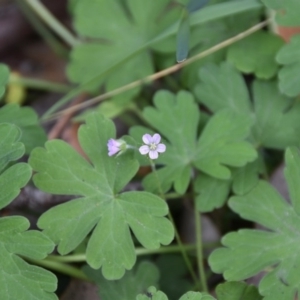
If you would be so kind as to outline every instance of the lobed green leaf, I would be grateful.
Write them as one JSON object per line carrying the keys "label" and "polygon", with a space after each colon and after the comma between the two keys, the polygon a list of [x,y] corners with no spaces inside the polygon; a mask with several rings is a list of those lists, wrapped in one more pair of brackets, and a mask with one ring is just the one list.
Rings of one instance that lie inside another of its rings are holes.
{"label": "lobed green leaf", "polygon": [[298,193],[300,166],[299,151],[295,148],[288,148],[285,155],[286,165],[285,172],[289,187],[292,204],[288,204],[268,183],[262,181],[246,195],[238,197],[232,197],[229,202],[230,207],[243,218],[260,224],[269,230],[253,230],[247,229],[227,234],[222,240],[224,247],[214,251],[209,258],[209,262],[214,272],[223,273],[226,280],[243,280],[254,275],[268,267],[272,267],[272,269],[261,281],[259,285],[259,291],[263,295],[265,300],[278,300],[283,299],[292,300],[299,292],[300,287],[298,277],[298,269],[300,265],[300,261],[297,254],[299,249],[298,237],[300,232],[299,201],[300,197]]}
{"label": "lobed green leaf", "polygon": [[136,173],[139,166],[137,161],[134,157],[133,150],[128,150],[122,155],[115,157],[108,157],[106,144],[109,139],[115,137],[115,127],[112,121],[105,118],[100,114],[95,113],[88,116],[87,123],[80,128],[79,133],[80,144],[89,160],[88,161],[77,153],[74,149],[63,141],[55,140],[46,143],[46,148],[37,148],[33,150],[29,161],[36,173],[33,179],[37,187],[44,191],[56,194],[75,195],[76,199],[52,208],[41,216],[37,225],[57,244],[59,253],[64,255],[72,251],[91,233],[86,251],[87,262],[94,269],[102,268],[102,273],[106,279],[117,279],[122,277],[126,269],[131,269],[135,263],[136,257],[130,230],[134,233],[139,242],[145,247],[150,249],[159,248],[160,244],[168,244],[173,240],[174,232],[171,222],[164,217],[168,212],[168,205],[160,198],[146,192],[130,192],[120,193]]}

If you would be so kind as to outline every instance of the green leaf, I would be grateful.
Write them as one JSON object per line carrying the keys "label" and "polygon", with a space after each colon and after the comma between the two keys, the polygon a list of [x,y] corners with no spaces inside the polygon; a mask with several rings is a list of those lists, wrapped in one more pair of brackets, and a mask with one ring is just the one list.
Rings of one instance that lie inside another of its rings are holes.
{"label": "green leaf", "polygon": [[[74,9],[74,25],[78,33],[82,36],[95,39],[94,41],[80,44],[72,50],[71,58],[71,62],[68,67],[68,73],[69,77],[73,82],[80,83],[85,83],[100,73],[104,74],[110,70],[119,67],[116,71],[110,74],[97,83],[97,88],[101,83],[105,82],[109,90],[131,82],[149,75],[154,72],[151,55],[145,51],[136,51],[142,49],[147,42],[152,39],[174,22],[177,18],[178,12],[174,14],[174,10],[165,10],[169,0],[141,2],[138,0],[129,0],[124,3],[117,1],[96,0],[92,2],[84,0],[77,3]],[[124,5],[128,9],[128,13],[125,9]]]}
{"label": "green leaf", "polygon": [[[145,49],[148,52],[149,48],[156,48],[161,42],[165,42],[168,38],[176,35],[178,28],[178,14],[175,10],[168,15],[164,14],[157,26],[160,27],[160,32],[152,39],[144,39],[144,28],[148,26],[150,29],[156,26],[154,21],[150,23],[148,18],[145,18],[142,27],[137,34],[129,34],[134,38],[133,45],[140,44],[141,38],[145,41],[139,47],[135,47],[134,52],[128,52],[121,42],[126,38],[129,33],[123,31],[127,28],[118,23],[116,27],[116,33],[120,28],[121,41],[117,41],[116,46],[117,50],[112,57],[111,48],[114,48],[114,44],[105,43],[106,40],[101,43],[96,43],[83,44],[74,49],[72,53],[72,60],[68,68],[69,77],[73,80],[80,80],[81,85],[68,93],[57,104],[52,106],[45,114],[43,118],[47,117],[76,96],[81,92],[93,87],[97,87],[101,82],[112,79],[117,82],[119,74],[124,75],[123,80],[137,75],[140,80],[139,72],[143,72],[149,67],[142,65],[149,61],[149,53],[144,54]],[[101,0],[93,1],[92,4],[87,0],[79,2],[82,4],[75,3],[75,18],[76,12],[82,16],[79,19],[83,20],[77,25],[84,31],[87,26],[87,34],[93,34],[98,33],[98,29],[104,31],[103,36],[107,36],[110,41],[110,32],[103,29],[108,27],[105,22],[109,19],[112,28],[121,13],[122,22],[127,19],[125,12],[123,17],[121,7],[118,3]],[[191,27],[195,27],[221,18],[255,10],[263,7],[259,0],[251,0],[243,1],[237,0],[208,6],[196,12],[191,15]],[[152,12],[139,2],[135,0],[138,4],[136,10],[142,10],[141,19]],[[161,6],[163,1],[153,1],[146,4],[157,8]],[[163,24],[167,24],[171,19],[177,21],[163,30]],[[115,60],[117,56],[123,53],[127,54],[120,60]],[[174,52],[174,43],[171,43],[171,50],[168,51]],[[121,68],[123,72],[118,72],[114,72],[117,68]],[[129,26],[135,27],[128,18]],[[128,45],[128,50],[133,49],[132,45]],[[103,12],[103,16],[99,16],[99,11]],[[129,60],[133,60],[134,69],[132,69],[132,62]],[[86,81],[89,76],[93,76],[90,80]],[[116,14],[113,8],[117,7]],[[118,87],[123,83],[120,80]],[[105,3],[97,9],[101,3]],[[100,62],[99,57],[104,59]],[[136,67],[135,62],[140,64]],[[85,35],[85,32],[78,33]],[[131,41],[126,41],[126,44]],[[106,9],[109,11],[107,14]]]}
{"label": "green leaf", "polygon": [[256,274],[268,267],[272,266],[272,270],[262,279],[259,285],[260,294],[264,296],[263,300],[283,300],[281,299],[293,300],[300,291],[299,277],[299,271],[300,261],[298,256],[299,248],[300,220],[299,186],[300,178],[300,162],[299,151],[295,148],[288,148],[285,155],[286,166],[285,173],[290,192],[291,204],[287,203],[267,182],[262,181],[252,190],[246,195],[238,197],[232,197],[229,202],[230,207],[243,218],[260,224],[268,230],[253,230],[247,229],[227,234],[221,241],[225,247],[216,250],[210,255],[209,262],[213,271],[217,273],[223,273],[226,280],[243,280]]}
{"label": "green leaf", "polygon": [[168,300],[168,298],[163,292],[159,291],[157,291],[155,287],[152,286],[148,288],[146,293],[142,295],[143,294],[139,294],[136,298],[136,300]]}
{"label": "green leaf", "polygon": [[137,294],[143,292],[151,285],[156,285],[158,281],[159,277],[159,271],[156,266],[152,263],[145,261],[143,261],[136,267],[130,271],[125,274],[123,278],[117,281],[109,281],[105,279],[99,270],[94,270],[87,266],[83,268],[84,273],[91,279],[96,283],[99,288],[99,297],[103,300],[119,299],[126,300],[131,300],[135,298]]}
{"label": "green leaf", "polygon": [[210,0],[191,0],[187,3],[186,7],[189,12],[190,13],[194,12],[200,9],[206,5],[209,1]]}
{"label": "green leaf", "polygon": [[155,107],[149,107],[145,109],[143,114],[145,119],[156,129],[165,136],[168,141],[166,144],[167,151],[158,158],[157,163],[166,166],[147,176],[144,182],[146,189],[152,191],[159,191],[158,182],[160,183],[162,191],[166,191],[173,185],[176,192],[181,193],[185,192],[189,184],[192,172],[192,166],[196,167],[200,170],[209,175],[221,179],[229,179],[231,174],[229,169],[224,165],[233,166],[242,166],[256,158],[256,152],[250,144],[244,141],[248,134],[252,121],[250,117],[246,116],[241,116],[229,111],[223,111],[210,118],[197,143],[197,133],[200,116],[199,109],[195,103],[191,94],[183,91],[175,95],[166,91],[160,91],[155,95],[154,100]]}
{"label": "green leaf", "polygon": [[183,13],[179,26],[177,36],[176,58],[176,59],[178,63],[183,62],[187,58],[189,50],[190,29],[189,18],[189,13],[184,8]]}
{"label": "green leaf", "polygon": [[[58,299],[53,292],[56,290],[56,279],[53,274],[39,267],[33,266],[24,261],[20,256],[23,256],[34,259],[42,259],[46,257],[48,253],[52,252],[54,248],[54,243],[40,232],[31,230],[27,231],[31,225],[26,218],[14,216],[0,218],[0,286],[2,299],[11,299],[38,300],[42,299],[51,300]],[[19,163],[8,166],[14,161],[18,159],[24,154],[25,150],[24,145],[20,143],[21,133],[19,129],[13,124],[1,123],[0,128],[0,209],[9,204],[19,193],[21,188],[25,186],[31,177],[31,169],[29,165],[25,163]]]}
{"label": "green leaf", "polygon": [[295,26],[300,25],[299,14],[298,15],[300,8],[300,4],[298,0],[283,1],[281,0],[262,0],[263,3],[269,8],[273,9],[277,11],[276,18],[276,22],[281,25],[286,26]]}
{"label": "green leaf", "polygon": [[0,123],[9,123],[14,124],[20,128],[22,134],[21,138],[21,142],[25,145],[26,153],[27,155],[31,152],[33,148],[43,145],[47,139],[47,137],[42,127],[39,125],[38,118],[34,110],[28,107],[21,107],[16,104],[7,104],[0,109]]}
{"label": "green leaf", "polygon": [[216,300],[216,299],[209,295],[205,293],[195,292],[190,291],[183,295],[179,300]]}
{"label": "green leaf", "polygon": [[195,201],[197,209],[201,212],[209,212],[215,209],[220,207],[224,204],[228,197],[230,189],[231,184],[231,180],[222,180],[208,176],[204,174],[200,174],[195,181],[194,186],[195,191],[197,194]]}
{"label": "green leaf", "polygon": [[300,94],[300,87],[298,83],[299,79],[300,69],[300,53],[299,49],[300,45],[300,35],[295,35],[297,36],[292,37],[291,41],[287,44],[283,46],[277,54],[276,58],[277,62],[284,65],[282,69],[280,70],[278,75],[279,79],[279,87],[281,92],[291,97],[296,96]]}
{"label": "green leaf", "polygon": [[48,253],[52,252],[55,244],[40,232],[34,230],[26,231],[31,225],[26,218],[17,216],[0,218],[0,249],[1,253],[0,262],[0,286],[2,299],[8,299],[41,300],[39,299],[51,300],[58,299],[54,293],[57,283],[56,277],[50,272],[39,267],[30,265],[25,261],[20,256],[36,259],[42,259],[46,257]]}
{"label": "green leaf", "polygon": [[18,159],[23,155],[25,150],[23,144],[19,142],[21,135],[20,130],[15,126],[11,124],[0,124],[0,134],[1,138],[0,143],[0,203],[0,209],[4,207],[10,203],[19,193],[21,188],[25,186],[29,180],[31,176],[31,169],[29,165],[25,163],[19,163],[9,167],[10,168],[5,169],[9,163]]}
{"label": "green leaf", "polygon": [[233,172],[233,180],[232,189],[236,195],[242,195],[247,193],[258,184],[259,180],[259,175],[262,171],[262,163],[259,157],[258,159],[253,162],[252,162],[241,168],[234,169]]}
{"label": "green leaf", "polygon": [[1,135],[0,144],[0,172],[4,170],[7,165],[12,161],[14,161],[18,159],[23,156],[24,152],[25,152],[24,145],[20,142],[19,141],[21,137],[21,133],[19,129],[15,126],[11,124],[0,124],[0,137]]}
{"label": "green leaf", "polygon": [[167,245],[172,241],[174,234],[173,226],[169,220],[164,217],[168,212],[168,206],[161,198],[146,192],[120,192],[136,173],[138,169],[138,162],[134,159],[133,150],[128,150],[122,155],[115,157],[108,157],[106,141],[115,137],[115,127],[112,121],[96,113],[87,117],[87,124],[82,126],[79,131],[79,140],[82,148],[89,159],[90,163],[77,153],[71,146],[60,140],[54,140],[46,143],[46,149],[38,148],[33,150],[29,162],[37,173],[33,179],[37,187],[46,192],[56,194],[75,195],[79,198],[52,208],[41,216],[37,225],[57,244],[59,253],[63,255],[72,251],[91,233],[86,251],[87,263],[94,269],[102,268],[102,273],[106,279],[117,279],[122,277],[126,269],[131,269],[135,263],[136,257],[130,229],[144,247],[150,249],[160,248],[160,244]]}
{"label": "green leaf", "polygon": [[195,93],[199,100],[214,112],[226,108],[241,114],[254,115],[255,122],[252,128],[251,140],[257,146],[261,145],[268,148],[284,149],[288,146],[299,145],[299,139],[298,135],[300,122],[298,116],[300,112],[299,104],[284,96],[278,91],[276,82],[258,81],[254,81],[252,88],[253,104],[251,103],[248,91],[240,73],[227,63],[218,67],[214,65],[209,65],[200,70],[200,79],[203,81],[195,88]]}
{"label": "green leaf", "polygon": [[9,73],[10,75],[9,69],[6,65],[2,64],[0,64],[0,99],[1,99],[5,92],[5,87],[9,79]]}
{"label": "green leaf", "polygon": [[227,55],[227,60],[235,66],[239,70],[247,74],[254,73],[257,78],[264,79],[269,79],[275,76],[279,67],[275,60],[275,56],[279,49],[283,46],[284,42],[280,37],[265,31],[259,31],[232,45],[228,48]]}
{"label": "green leaf", "polygon": [[222,109],[228,108],[238,113],[249,113],[251,106],[247,87],[240,73],[227,63],[222,63],[219,68],[216,64],[208,64],[204,67],[200,69],[199,74],[201,81],[195,88],[195,94],[199,100],[211,110],[211,111],[216,112]]}
{"label": "green leaf", "polygon": [[227,283],[219,284],[216,289],[216,293],[218,298],[218,300],[261,300],[263,296],[259,295],[257,288],[255,286],[249,285],[243,282],[225,282]]}
{"label": "green leaf", "polygon": [[256,159],[257,154],[249,142],[243,141],[247,138],[251,126],[253,122],[251,116],[236,113],[229,110],[224,110],[215,114],[209,121],[201,135],[198,144],[198,154],[195,162],[195,166],[202,171],[211,176],[221,179],[229,179],[231,176],[231,172],[227,166],[240,167]]}
{"label": "green leaf", "polygon": [[294,103],[293,100],[286,97],[279,92],[277,88],[276,82],[255,81],[252,87],[252,89],[254,100],[254,107],[256,118],[256,122],[252,132],[256,144],[261,144],[267,148],[284,149],[289,146],[299,145],[299,138],[300,122],[299,118],[300,110],[300,103]]}

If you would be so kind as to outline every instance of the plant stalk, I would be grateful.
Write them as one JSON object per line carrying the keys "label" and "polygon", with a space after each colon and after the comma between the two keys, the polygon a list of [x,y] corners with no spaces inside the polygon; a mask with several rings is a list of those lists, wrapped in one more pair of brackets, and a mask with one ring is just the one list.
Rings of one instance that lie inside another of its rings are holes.
{"label": "plant stalk", "polygon": [[25,0],[27,3],[32,9],[49,27],[59,36],[70,46],[73,47],[80,43],[79,42],[68,29],[61,24],[52,14],[40,1],[36,0]]}

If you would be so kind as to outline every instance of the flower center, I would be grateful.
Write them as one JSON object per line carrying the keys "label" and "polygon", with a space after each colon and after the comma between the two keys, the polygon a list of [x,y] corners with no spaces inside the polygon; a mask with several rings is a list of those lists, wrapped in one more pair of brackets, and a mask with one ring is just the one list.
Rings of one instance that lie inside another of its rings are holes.
{"label": "flower center", "polygon": [[156,150],[157,146],[155,143],[150,143],[149,147],[151,151],[152,150]]}

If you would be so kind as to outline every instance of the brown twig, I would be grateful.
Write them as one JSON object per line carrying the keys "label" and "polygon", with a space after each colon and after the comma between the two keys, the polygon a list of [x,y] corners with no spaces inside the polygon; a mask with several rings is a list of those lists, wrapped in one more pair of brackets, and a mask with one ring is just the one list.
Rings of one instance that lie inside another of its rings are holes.
{"label": "brown twig", "polygon": [[271,19],[268,19],[260,23],[259,23],[245,31],[216,45],[190,58],[179,64],[174,65],[170,67],[144,78],[123,86],[114,90],[101,95],[86,101],[82,104],[78,104],[49,116],[44,121],[52,120],[58,118],[62,114],[68,112],[74,112],[80,109],[88,107],[101,101],[117,95],[121,93],[129,90],[141,85],[152,82],[158,79],[173,73],[190,64],[196,61],[220,50],[248,36],[268,25]]}
{"label": "brown twig", "polygon": [[[64,114],[60,115],[61,117],[55,124],[52,128],[48,134],[48,138],[49,140],[54,139],[59,137],[62,131],[65,127],[74,114],[76,112],[74,111],[65,109]],[[81,94],[73,101],[73,105],[78,105],[86,99],[87,95],[88,94]]]}

